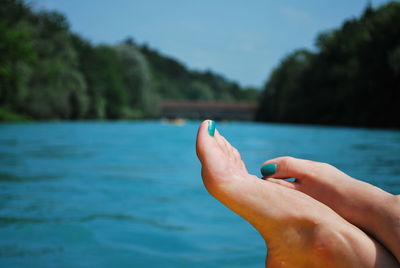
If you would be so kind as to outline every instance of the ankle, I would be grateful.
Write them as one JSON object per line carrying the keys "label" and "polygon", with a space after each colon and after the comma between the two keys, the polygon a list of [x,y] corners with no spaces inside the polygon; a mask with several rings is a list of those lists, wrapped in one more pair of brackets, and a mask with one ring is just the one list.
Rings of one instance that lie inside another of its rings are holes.
{"label": "ankle", "polygon": [[373,210],[370,211],[368,215],[364,220],[370,222],[369,226],[365,229],[372,234],[383,244],[388,248],[388,249],[397,259],[400,263],[400,248],[398,247],[400,240],[400,195],[394,195],[384,192],[386,193],[379,203],[375,205]]}
{"label": "ankle", "polygon": [[[377,187],[365,182],[357,180],[357,184],[352,187],[360,189],[364,189],[357,192],[352,192],[351,198],[353,206],[347,207],[346,215],[346,219],[365,230],[370,231],[377,228],[381,228],[383,218],[387,213],[387,209],[391,209],[394,205],[393,195]],[[397,200],[400,202],[400,199]]]}
{"label": "ankle", "polygon": [[397,210],[400,214],[400,199],[398,196],[395,196],[380,189],[379,198],[371,199],[371,203],[370,208],[366,213],[366,218],[363,220],[369,219],[374,225],[374,229],[380,229],[383,227],[382,224],[391,222],[393,217],[400,216],[399,214],[393,213]]}

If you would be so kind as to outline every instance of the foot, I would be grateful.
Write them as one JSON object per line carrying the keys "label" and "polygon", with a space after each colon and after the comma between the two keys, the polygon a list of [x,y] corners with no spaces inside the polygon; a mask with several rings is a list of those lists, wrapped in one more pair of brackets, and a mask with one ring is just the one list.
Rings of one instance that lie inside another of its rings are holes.
{"label": "foot", "polygon": [[[289,157],[280,157],[266,162],[262,165],[268,167],[264,170],[275,172],[271,177],[264,177],[268,181],[300,191],[327,205],[349,222],[359,227],[375,237],[385,245],[397,258],[400,263],[400,197],[392,195],[374,186],[362,181],[352,178],[331,165],[323,163]],[[296,178],[296,182],[291,182],[281,179],[286,178]]]}
{"label": "foot", "polygon": [[248,173],[238,151],[227,142],[216,130],[213,137],[208,132],[209,120],[200,124],[196,147],[198,156],[202,164],[202,177],[207,190],[217,199],[229,208],[244,218],[256,228],[265,240],[268,247],[268,253],[266,263],[269,267],[396,267],[396,263],[392,256],[376,242],[360,230],[346,221],[327,206],[300,192],[274,183],[262,180]]}

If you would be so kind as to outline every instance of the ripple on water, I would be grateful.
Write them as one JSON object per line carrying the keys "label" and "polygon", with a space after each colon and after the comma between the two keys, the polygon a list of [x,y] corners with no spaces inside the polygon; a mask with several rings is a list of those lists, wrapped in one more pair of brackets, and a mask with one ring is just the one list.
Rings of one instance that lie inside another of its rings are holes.
{"label": "ripple on water", "polygon": [[[0,267],[224,267],[263,267],[265,253],[263,241],[250,225],[211,197],[204,188],[200,176],[200,165],[196,157],[194,145],[198,122],[189,122],[180,128],[156,122],[94,122],[19,124],[1,125],[0,151]],[[344,128],[284,125],[275,124],[223,123],[217,126],[241,152],[242,156],[252,173],[259,174],[259,165],[267,159],[285,155],[289,155],[329,162],[358,178],[367,179],[372,183],[394,193],[400,193],[400,132]]]}
{"label": "ripple on water", "polygon": [[137,216],[125,214],[95,214],[79,217],[63,217],[45,218],[23,217],[12,217],[0,216],[0,226],[30,225],[48,223],[57,223],[80,222],[88,222],[105,220],[108,221],[122,221],[127,222],[138,223],[161,229],[179,231],[183,231],[188,230],[188,227],[182,225],[178,225],[170,224],[157,220],[150,218],[139,217]]}

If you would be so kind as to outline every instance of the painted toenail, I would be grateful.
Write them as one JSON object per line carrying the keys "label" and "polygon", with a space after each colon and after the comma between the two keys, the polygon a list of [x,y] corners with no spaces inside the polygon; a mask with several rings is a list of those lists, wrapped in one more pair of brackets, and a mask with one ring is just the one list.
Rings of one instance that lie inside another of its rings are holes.
{"label": "painted toenail", "polygon": [[215,130],[215,122],[213,120],[209,120],[208,123],[208,131],[210,136],[214,136]]}
{"label": "painted toenail", "polygon": [[267,164],[261,167],[261,174],[264,176],[269,176],[275,173],[277,168],[277,164]]}

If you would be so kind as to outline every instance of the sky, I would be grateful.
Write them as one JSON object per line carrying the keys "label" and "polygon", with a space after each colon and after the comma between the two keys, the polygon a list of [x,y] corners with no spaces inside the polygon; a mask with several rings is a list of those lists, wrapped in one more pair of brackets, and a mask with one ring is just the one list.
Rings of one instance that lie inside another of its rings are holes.
{"label": "sky", "polygon": [[245,86],[262,87],[272,71],[284,56],[296,49],[302,48],[315,49],[314,42],[317,34],[340,26],[344,20],[360,16],[369,1],[375,7],[388,2],[388,0],[274,0],[118,0],[30,0],[35,9],[57,10],[67,16],[72,31],[77,33],[94,44],[115,44],[131,36],[139,44],[146,44],[166,55],[175,58],[191,69],[202,70],[211,70]]}

